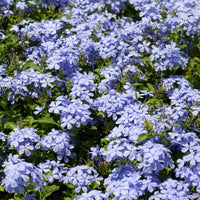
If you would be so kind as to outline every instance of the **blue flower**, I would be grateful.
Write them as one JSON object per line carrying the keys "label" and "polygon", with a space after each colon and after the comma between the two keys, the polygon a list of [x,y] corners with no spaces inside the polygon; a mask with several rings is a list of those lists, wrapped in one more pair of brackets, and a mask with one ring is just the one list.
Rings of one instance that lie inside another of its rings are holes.
{"label": "blue flower", "polygon": [[133,162],[138,156],[137,148],[135,145],[128,142],[127,139],[123,138],[121,139],[119,139],[111,141],[106,148],[106,150],[103,148],[101,148],[100,152],[103,157],[105,157],[105,159],[107,162],[111,162],[115,160],[116,161],[121,160],[125,161],[128,159]]}
{"label": "blue flower", "polygon": [[84,125],[85,125],[90,122],[92,122],[92,118],[90,116],[91,112],[89,111],[90,107],[88,104],[84,104],[81,100],[77,99],[78,100],[75,99],[71,100],[71,104],[70,104],[66,107],[65,107],[61,113],[61,117],[60,122],[61,120],[61,125],[63,128],[67,127],[67,129],[72,129],[73,125],[77,126],[75,127],[80,127],[82,123]]}
{"label": "blue flower", "polygon": [[61,96],[57,97],[55,101],[52,101],[49,106],[49,112],[54,112],[56,114],[60,114],[64,108],[68,106],[70,103],[70,99],[64,96]]}
{"label": "blue flower", "polygon": [[172,43],[168,45],[167,45],[164,47],[158,47],[153,45],[152,48],[152,53],[150,57],[151,61],[157,60],[154,65],[156,66],[156,71],[160,71],[159,70],[163,71],[168,69],[172,70],[174,66],[181,66],[182,70],[183,69],[186,67],[188,60],[188,58],[184,56],[182,52],[181,53],[180,48],[176,47],[176,43]]}
{"label": "blue flower", "polygon": [[34,197],[37,196],[33,193],[34,194],[28,194],[22,199],[19,200],[38,200]]}
{"label": "blue flower", "polygon": [[51,148],[57,155],[58,162],[59,160],[60,162],[63,158],[65,162],[68,162],[69,158],[70,156],[71,158],[71,149],[74,147],[71,142],[71,136],[74,135],[65,131],[61,131],[53,129],[49,132],[47,136],[42,137],[40,143],[42,145],[42,149],[47,150],[48,150]]}
{"label": "blue flower", "polygon": [[94,200],[109,200],[109,199],[106,194],[104,194],[100,191],[96,190],[92,190],[86,193],[85,192],[75,198],[77,200],[91,200],[89,199]]}
{"label": "blue flower", "polygon": [[117,119],[117,115],[119,115],[124,111],[124,107],[125,107],[131,103],[134,102],[134,99],[130,98],[128,95],[124,94],[117,93],[115,90],[111,90],[110,89],[109,94],[101,96],[102,97],[97,98],[94,102],[94,107],[95,107],[100,111],[102,111],[110,117],[112,116],[113,120],[115,120]]}
{"label": "blue flower", "polygon": [[139,103],[133,103],[135,104],[130,104],[126,105],[120,113],[121,117],[116,121],[116,124],[120,124],[127,125],[130,123],[132,123],[138,126],[143,126],[144,122],[144,118],[145,119],[149,116],[148,111],[148,107],[146,106],[142,108],[142,105]]}
{"label": "blue flower", "polygon": [[35,107],[36,111],[35,109],[34,113],[36,115],[38,114],[41,113],[45,106],[44,104],[43,106],[39,107],[40,106]]}
{"label": "blue flower", "polygon": [[178,84],[179,89],[192,87],[192,84],[185,78],[181,76],[172,76],[172,75],[168,78],[162,78],[162,83],[163,85],[166,89],[167,93],[171,94],[168,92],[172,91],[173,93],[175,83]]}
{"label": "blue flower", "polygon": [[100,56],[104,59],[106,58],[110,58],[114,59],[119,53],[118,46],[120,46],[120,43],[118,38],[116,38],[114,33],[112,33],[110,34],[103,37],[105,38],[102,38],[102,42],[100,42],[100,43],[96,45],[96,51],[98,51]]}
{"label": "blue flower", "polygon": [[108,178],[105,179],[104,183],[106,187],[106,194],[113,199],[120,199],[120,200],[129,198],[133,199],[137,199],[140,197],[139,196],[143,195],[145,190],[143,190],[142,185],[141,175],[140,172],[139,172],[130,165],[124,165],[117,168],[116,168],[109,174]]}
{"label": "blue flower", "polygon": [[64,178],[62,179],[64,183],[71,183],[73,184],[75,188],[75,192],[77,193],[81,192],[81,189],[83,192],[87,192],[88,190],[89,189],[85,186],[92,184],[90,183],[95,182],[98,184],[100,184],[100,180],[102,180],[102,178],[100,177],[98,177],[98,173],[97,172],[93,167],[86,166],[82,165],[84,166],[76,166],[70,169],[69,170]]}
{"label": "blue flower", "polygon": [[32,163],[28,163],[23,160],[18,158],[18,155],[14,155],[14,156],[10,154],[8,157],[8,160],[3,163],[5,177],[2,181],[2,184],[7,192],[10,193],[17,193],[21,194],[25,192],[26,188],[28,189],[31,185],[35,187],[36,191],[43,188],[43,181],[44,177],[43,175],[38,168],[35,167]]}
{"label": "blue flower", "polygon": [[137,126],[133,124],[130,123],[129,125],[125,126],[126,125],[121,125],[120,123],[120,125],[113,128],[110,133],[106,138],[106,140],[110,140],[118,138],[125,138],[130,142],[137,143],[139,136],[145,133],[146,133],[146,131],[143,127]]}
{"label": "blue flower", "polygon": [[6,141],[6,134],[5,134],[1,132],[0,133],[0,140],[5,141]]}
{"label": "blue flower", "polygon": [[25,2],[21,1],[19,1],[18,3],[17,1],[16,7],[21,10],[24,10],[29,7],[27,5]]}
{"label": "blue flower", "polygon": [[191,147],[183,150],[185,150],[189,153],[185,154],[182,159],[177,159],[178,167],[175,169],[176,177],[178,177],[184,178],[184,181],[191,185],[195,186],[197,192],[200,192],[200,186],[199,182],[200,178],[199,172],[200,166],[200,147],[198,143],[200,142],[189,142],[190,146]]}
{"label": "blue flower", "polygon": [[[12,77],[8,76],[1,80],[1,85],[2,87],[6,87],[10,92],[8,99],[12,103],[16,102],[18,99],[22,98],[22,99],[27,96],[31,96],[34,98],[38,98],[40,92],[41,94],[42,90],[49,88],[52,88],[53,86],[51,83],[55,81],[55,78],[51,75],[47,73],[48,74],[43,74],[39,72],[32,69],[28,69],[27,71],[22,71],[19,73],[14,77]],[[28,88],[32,88],[33,89],[28,89]],[[19,97],[16,96],[18,95]]]}
{"label": "blue flower", "polygon": [[36,130],[32,128],[26,128],[20,129],[18,125],[14,130],[14,131],[9,134],[8,137],[7,144],[15,148],[19,153],[20,154],[24,154],[24,152],[26,156],[30,156],[32,151],[35,149],[39,148],[38,147],[37,143],[40,142],[40,136],[36,134]]}
{"label": "blue flower", "polygon": [[154,194],[148,199],[151,200],[160,200],[181,199],[185,200],[190,199],[189,196],[190,198],[189,184],[185,183],[186,182],[174,180],[170,178],[169,177],[166,181],[159,185],[159,191],[154,192]]}
{"label": "blue flower", "polygon": [[92,103],[92,101],[91,97],[95,96],[93,92],[96,90],[96,84],[94,84],[94,77],[93,73],[85,73],[82,74],[79,72],[76,73],[75,73],[71,80],[72,80],[73,84],[72,88],[71,89],[70,96],[72,96],[74,98],[79,97],[79,99],[85,101],[89,103]]}
{"label": "blue flower", "polygon": [[170,151],[165,147],[161,144],[159,144],[153,143],[151,140],[147,142],[142,146],[140,146],[138,147],[140,155],[138,162],[139,161],[141,161],[142,162],[138,163],[138,168],[142,170],[145,173],[150,173],[154,172],[156,173],[163,169],[167,169],[170,166],[173,170],[174,166],[173,161],[170,154]]}
{"label": "blue flower", "polygon": [[138,45],[140,52],[145,52],[143,51],[149,52],[149,48],[150,42],[143,41],[143,43]]}
{"label": "blue flower", "polygon": [[8,10],[10,6],[14,4],[14,1],[12,0],[2,0],[0,3],[0,13],[4,15],[5,16],[10,16],[8,15],[13,14],[13,12],[9,10]]}
{"label": "blue flower", "polygon": [[192,87],[186,88],[188,87],[184,87],[180,89],[178,88],[174,89],[174,90],[169,98],[171,101],[171,105],[175,105],[183,108],[186,107],[190,107],[194,106],[194,104],[199,102],[200,96],[200,91],[196,89],[190,88]]}
{"label": "blue flower", "polygon": [[61,182],[63,177],[68,171],[68,167],[64,167],[66,166],[62,163],[54,161],[47,160],[43,163],[39,163],[38,166],[38,167],[42,172],[43,173],[47,173],[48,171],[48,177],[45,183],[44,184],[44,185],[48,185],[48,183],[52,183],[56,180],[60,182]]}

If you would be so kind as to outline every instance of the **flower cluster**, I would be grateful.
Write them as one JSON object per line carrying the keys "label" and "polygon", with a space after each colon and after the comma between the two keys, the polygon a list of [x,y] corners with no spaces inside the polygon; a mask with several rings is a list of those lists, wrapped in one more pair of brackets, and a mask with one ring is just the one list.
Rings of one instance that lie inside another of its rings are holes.
{"label": "flower cluster", "polygon": [[18,1],[8,0],[1,0],[0,5],[1,26],[0,35],[0,118],[0,188],[1,192],[0,199],[5,197],[11,199],[52,199],[58,194],[58,198],[83,200],[90,199],[122,200],[127,199],[200,199],[200,119],[200,88],[199,84],[200,76],[200,44],[199,40],[200,30],[200,2],[195,0],[78,0],[22,0]]}
{"label": "flower cluster", "polygon": [[67,129],[71,129],[73,126],[74,124],[76,127],[80,127],[82,123],[84,125],[85,125],[90,122],[92,123],[92,119],[90,116],[91,112],[89,111],[90,107],[88,104],[85,104],[80,100],[73,99],[67,107],[65,107],[61,113],[61,117],[60,122],[61,120],[61,125],[63,128],[67,127]]}
{"label": "flower cluster", "polygon": [[46,160],[45,162],[41,163],[38,164],[38,167],[42,173],[46,173],[51,172],[46,181],[44,184],[44,185],[48,185],[48,183],[53,183],[56,179],[56,181],[60,181],[60,183],[64,175],[68,172],[68,168],[63,165],[65,164],[62,164],[53,160],[54,161]]}
{"label": "flower cluster", "polygon": [[[49,89],[53,87],[52,83],[56,80],[55,79],[51,74],[43,74],[39,72],[32,69],[28,69],[30,70],[20,72],[20,73],[15,76],[16,77],[7,76],[4,78],[0,79],[1,83],[1,88],[6,88],[8,89],[10,93],[8,99],[10,101],[13,103],[17,101],[19,98],[23,99],[25,98],[23,97],[30,96],[34,98],[38,98],[40,93],[44,90],[44,89],[49,88]],[[49,90],[45,90],[46,93],[49,94]]]}
{"label": "flower cluster", "polygon": [[92,99],[91,98],[95,95],[91,92],[94,92],[96,89],[96,84],[94,82],[94,78],[95,78],[92,73],[86,74],[87,73],[82,74],[78,72],[78,73],[75,74],[72,79],[73,85],[71,89],[70,95],[72,98],[76,98],[77,97],[82,100],[87,102],[91,103]]}
{"label": "flower cluster", "polygon": [[88,190],[89,189],[85,186],[92,184],[90,183],[95,182],[99,184],[100,180],[102,180],[102,178],[100,177],[98,177],[98,173],[97,172],[94,168],[82,165],[83,166],[77,166],[73,168],[72,168],[67,172],[66,176],[63,177],[63,182],[66,183],[72,183],[75,187],[76,194],[77,193],[81,192],[81,189],[83,192],[87,192]]}
{"label": "flower cluster", "polygon": [[109,117],[113,116],[112,117],[114,121],[115,120],[117,119],[117,115],[120,115],[122,111],[123,111],[125,106],[130,104],[134,99],[129,98],[129,96],[125,94],[123,95],[122,95],[114,90],[110,90],[108,94],[98,98],[95,100],[94,105],[99,111],[103,111]]}
{"label": "flower cluster", "polygon": [[31,187],[31,184],[34,185],[36,190],[40,190],[43,186],[43,181],[44,177],[43,175],[38,168],[37,168],[31,163],[26,162],[18,157],[18,155],[14,155],[14,156],[10,154],[7,161],[5,161],[3,165],[4,169],[5,177],[2,181],[2,183],[1,183],[9,193],[17,193],[21,194],[25,192],[25,188],[30,187]]}
{"label": "flower cluster", "polygon": [[25,128],[21,129],[18,127],[16,127],[13,132],[10,133],[7,141],[10,146],[15,148],[18,152],[20,154],[25,154],[26,156],[30,156],[32,151],[39,148],[38,144],[40,141],[40,136],[36,134],[36,130],[32,128]]}
{"label": "flower cluster", "polygon": [[138,168],[143,170],[142,171],[145,173],[150,173],[150,175],[153,172],[159,173],[158,172],[163,169],[167,169],[170,166],[173,170],[174,166],[173,161],[171,158],[171,156],[169,150],[162,145],[160,144],[156,144],[150,141],[139,147],[140,152],[140,156],[142,156],[138,158],[141,159],[142,162],[138,164]]}
{"label": "flower cluster", "polygon": [[161,199],[194,199],[198,196],[194,195],[190,195],[189,188],[188,189],[188,184],[183,182],[184,181],[178,181],[170,178],[166,180],[166,181],[159,185],[159,191],[154,192],[154,194],[149,198],[150,200]]}
{"label": "flower cluster", "polygon": [[119,200],[126,199],[130,199],[130,197],[133,199],[138,199],[138,197],[145,193],[146,189],[147,190],[151,192],[158,186],[159,182],[160,181],[150,176],[146,176],[142,181],[140,172],[135,169],[132,165],[124,165],[123,166],[119,166],[119,167],[114,169],[104,181],[106,186],[107,186],[106,190],[106,194],[114,199],[121,199]]}
{"label": "flower cluster", "polygon": [[184,57],[180,51],[180,50],[176,45],[175,43],[172,43],[163,47],[162,46],[162,45],[158,47],[156,46],[152,46],[152,53],[150,57],[151,61],[154,61],[156,58],[156,62],[154,65],[156,66],[156,70],[159,71],[159,70],[163,71],[168,69],[172,70],[174,66],[181,66],[182,69],[184,69],[188,61],[187,58]]}
{"label": "flower cluster", "polygon": [[63,132],[58,130],[52,129],[50,133],[48,133],[48,135],[44,137],[42,137],[40,142],[43,150],[49,150],[50,148],[58,155],[56,160],[61,161],[63,158],[65,162],[68,162],[68,157],[72,156],[71,155],[71,150],[73,147],[73,145],[71,143],[71,136],[73,135],[67,132]]}

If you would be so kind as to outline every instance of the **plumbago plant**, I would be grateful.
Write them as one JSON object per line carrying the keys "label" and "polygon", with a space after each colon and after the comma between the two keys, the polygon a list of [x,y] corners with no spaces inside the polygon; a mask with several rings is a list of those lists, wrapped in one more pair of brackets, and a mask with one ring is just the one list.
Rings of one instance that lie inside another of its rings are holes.
{"label": "plumbago plant", "polygon": [[0,199],[7,200],[43,200],[48,199],[107,200],[112,199],[117,200],[150,199],[148,200],[200,199],[200,40],[200,2],[195,0],[105,0],[2,0],[0,4],[0,146]]}

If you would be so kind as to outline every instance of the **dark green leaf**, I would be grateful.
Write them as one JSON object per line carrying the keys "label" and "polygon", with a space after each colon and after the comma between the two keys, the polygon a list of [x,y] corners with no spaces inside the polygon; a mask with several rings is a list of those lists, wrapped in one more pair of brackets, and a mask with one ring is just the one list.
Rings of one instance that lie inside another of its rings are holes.
{"label": "dark green leaf", "polygon": [[58,126],[61,127],[60,124],[54,121],[53,118],[49,117],[42,117],[42,118],[38,120],[34,120],[34,123],[42,123],[53,124]]}
{"label": "dark green leaf", "polygon": [[4,188],[1,184],[0,187],[0,192],[4,192]]}
{"label": "dark green leaf", "polygon": [[48,197],[54,192],[58,190],[59,190],[60,186],[53,185],[51,186],[47,186],[45,187],[43,192],[42,193],[41,197],[43,197],[40,199],[44,200],[47,198],[45,197]]}
{"label": "dark green leaf", "polygon": [[150,99],[144,103],[145,104],[141,107],[143,108],[148,104],[153,104],[157,106],[159,106],[161,103],[162,102],[158,99],[153,98],[151,99]]}
{"label": "dark green leaf", "polygon": [[28,61],[24,64],[23,70],[24,69],[29,68],[29,67],[38,71],[41,73],[43,73],[43,71],[42,67],[37,65],[33,64],[34,61],[30,61],[32,60]]}
{"label": "dark green leaf", "polygon": [[6,110],[7,104],[7,102],[2,100],[0,102],[0,106],[5,110]]}
{"label": "dark green leaf", "polygon": [[153,136],[152,135],[147,133],[143,133],[145,134],[140,135],[138,139],[138,143],[144,140],[149,139]]}
{"label": "dark green leaf", "polygon": [[4,124],[4,128],[7,129],[14,129],[16,127],[16,123],[12,122],[7,122]]}

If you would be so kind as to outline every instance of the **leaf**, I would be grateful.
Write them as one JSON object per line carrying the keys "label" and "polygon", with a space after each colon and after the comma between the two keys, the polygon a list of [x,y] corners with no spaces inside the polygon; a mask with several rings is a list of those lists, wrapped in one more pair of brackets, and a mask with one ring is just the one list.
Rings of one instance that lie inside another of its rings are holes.
{"label": "leaf", "polygon": [[152,84],[148,83],[147,84],[147,85],[149,89],[149,90],[154,92],[155,90],[155,89]]}
{"label": "leaf", "polygon": [[66,183],[67,187],[73,190],[75,188],[73,184],[71,183],[67,183],[67,185]]}
{"label": "leaf", "polygon": [[44,190],[41,195],[42,198],[40,199],[45,200],[46,198],[46,197],[50,196],[52,193],[58,190],[59,190],[60,186],[52,185],[50,186],[46,186],[44,189]]}
{"label": "leaf", "polygon": [[137,143],[138,141],[138,143],[147,139],[149,139],[153,137],[153,135],[152,134],[144,133],[143,135],[142,133],[139,137]]}
{"label": "leaf", "polygon": [[0,192],[4,192],[4,188],[1,184],[0,187]]}
{"label": "leaf", "polygon": [[7,102],[2,100],[0,102],[0,106],[5,110],[6,110],[7,104]]}
{"label": "leaf", "polygon": [[141,61],[147,62],[151,62],[151,61],[149,57],[144,57],[140,59],[142,60]]}
{"label": "leaf", "polygon": [[148,57],[144,57],[140,59],[142,60],[141,61],[148,63],[153,69],[154,67],[150,58]]}
{"label": "leaf", "polygon": [[137,83],[139,82],[131,84],[135,87],[136,86],[143,86],[143,83]]}
{"label": "leaf", "polygon": [[29,104],[27,105],[31,110],[35,110],[36,105],[37,106],[39,106],[41,105],[33,104]]}
{"label": "leaf", "polygon": [[169,140],[165,139],[163,140],[165,144],[169,147],[171,146],[171,142]]}
{"label": "leaf", "polygon": [[41,66],[39,66],[32,63],[35,61],[30,60],[26,62],[23,68],[24,69],[25,69],[29,67],[34,69],[40,72],[41,73],[43,73],[43,68],[42,70]]}
{"label": "leaf", "polygon": [[51,174],[52,172],[52,170],[51,170],[45,174],[45,179],[47,180]]}
{"label": "leaf", "polygon": [[99,188],[99,184],[96,182],[92,182],[91,184],[93,189],[95,189]]}
{"label": "leaf", "polygon": [[42,118],[38,120],[34,120],[33,124],[34,123],[42,123],[53,124],[58,126],[61,127],[61,125],[53,120],[53,118],[49,117],[42,117]]}
{"label": "leaf", "polygon": [[145,104],[141,107],[143,108],[148,104],[153,104],[157,106],[159,106],[161,103],[162,102],[158,99],[153,98],[151,99],[150,99],[144,103]]}
{"label": "leaf", "polygon": [[91,129],[93,130],[97,130],[97,127],[96,126],[92,126]]}
{"label": "leaf", "polygon": [[181,124],[174,124],[172,125],[170,126],[172,127],[181,126]]}
{"label": "leaf", "polygon": [[4,125],[5,130],[6,128],[11,129],[13,130],[16,126],[17,125],[13,122],[6,122]]}
{"label": "leaf", "polygon": [[106,116],[104,112],[103,111],[99,111],[97,114],[97,116],[105,118]]}
{"label": "leaf", "polygon": [[43,71],[41,67],[37,65],[33,64],[31,65],[30,66],[30,67],[40,72],[41,73],[43,73]]}

